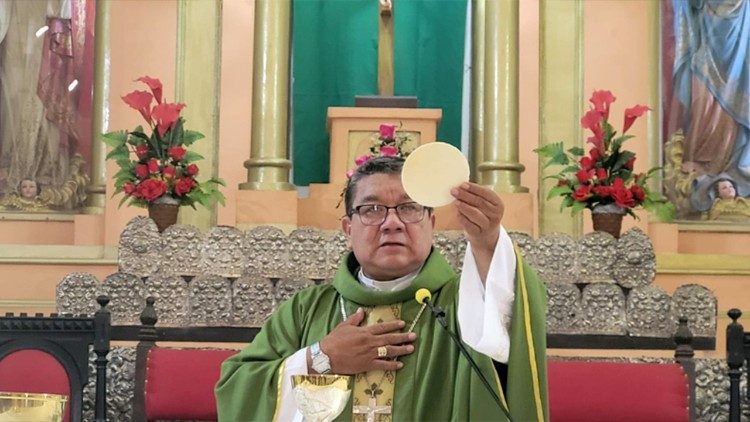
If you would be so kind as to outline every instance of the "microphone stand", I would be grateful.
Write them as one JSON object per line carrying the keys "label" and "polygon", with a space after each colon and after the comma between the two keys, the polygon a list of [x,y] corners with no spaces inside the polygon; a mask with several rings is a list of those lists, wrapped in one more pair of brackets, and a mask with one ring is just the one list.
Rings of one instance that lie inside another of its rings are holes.
{"label": "microphone stand", "polygon": [[429,299],[425,298],[423,300],[430,309],[433,315],[458,347],[460,351],[468,361],[471,367],[482,382],[508,420],[512,422],[512,419],[509,413],[501,403],[500,399],[493,389],[473,358],[471,356],[461,340],[459,339],[457,335],[450,330],[445,319],[445,311],[438,306],[431,303]]}

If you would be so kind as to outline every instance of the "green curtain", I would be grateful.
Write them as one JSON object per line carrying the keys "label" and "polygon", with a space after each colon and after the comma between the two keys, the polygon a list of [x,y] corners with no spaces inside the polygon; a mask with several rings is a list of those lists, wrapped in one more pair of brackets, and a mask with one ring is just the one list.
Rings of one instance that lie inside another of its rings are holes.
{"label": "green curtain", "polygon": [[[355,95],[377,95],[377,56],[378,0],[293,0],[292,139],[293,180],[296,185],[307,185],[311,183],[327,183],[329,179],[329,141],[326,126],[326,113],[329,106],[353,106]],[[438,130],[438,138],[460,147],[461,100],[466,0],[395,0],[394,5],[395,26],[394,43],[395,95],[417,95],[420,108],[443,108],[443,119]]]}

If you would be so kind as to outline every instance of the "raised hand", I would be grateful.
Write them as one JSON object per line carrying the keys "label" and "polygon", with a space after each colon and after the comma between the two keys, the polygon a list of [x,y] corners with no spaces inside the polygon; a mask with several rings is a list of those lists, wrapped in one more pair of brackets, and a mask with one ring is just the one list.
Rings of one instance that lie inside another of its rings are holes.
{"label": "raised hand", "polygon": [[493,254],[499,238],[499,227],[504,211],[504,204],[498,195],[489,188],[473,183],[466,182],[453,189],[451,193],[456,200],[454,203],[459,221],[470,244],[481,280],[485,281]]}
{"label": "raised hand", "polygon": [[[320,342],[321,350],[329,356],[332,372],[338,374],[355,374],[372,370],[398,370],[404,365],[395,359],[400,356],[413,353],[414,347],[411,343],[416,339],[416,333],[403,333],[399,332],[405,325],[404,321],[399,320],[375,324],[367,327],[360,326],[366,316],[362,308],[338,325],[325,337]],[[378,357],[378,350],[381,346],[385,346],[387,353],[385,358]],[[308,368],[311,369],[311,360],[308,355]]]}

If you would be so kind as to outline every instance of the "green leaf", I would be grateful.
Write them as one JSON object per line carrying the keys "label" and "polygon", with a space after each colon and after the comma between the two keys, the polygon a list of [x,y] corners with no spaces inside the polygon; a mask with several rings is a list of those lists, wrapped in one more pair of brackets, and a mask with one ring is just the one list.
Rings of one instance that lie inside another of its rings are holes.
{"label": "green leaf", "polygon": [[548,200],[554,197],[554,196],[558,196],[570,194],[573,192],[572,188],[569,186],[566,185],[562,186],[558,186],[551,188],[547,196]]}
{"label": "green leaf", "polygon": [[575,215],[576,214],[580,213],[583,209],[585,209],[587,204],[585,202],[581,202],[575,201],[571,206],[571,214]]}
{"label": "green leaf", "polygon": [[635,156],[634,152],[628,151],[622,151],[617,157],[615,161],[610,168],[613,173],[621,169],[631,158]]}
{"label": "green leaf", "polygon": [[190,163],[204,159],[205,158],[201,155],[193,151],[187,151],[183,160],[186,163]]}
{"label": "green leaf", "polygon": [[186,146],[188,146],[192,144],[196,141],[204,138],[205,136],[201,133],[196,131],[188,130],[184,130],[182,138],[182,143]]}
{"label": "green leaf", "polygon": [[582,147],[576,146],[568,149],[568,152],[573,155],[576,156],[582,156],[585,154],[585,150]]}
{"label": "green leaf", "polygon": [[125,144],[127,140],[128,134],[126,131],[117,131],[113,132],[106,133],[101,135],[102,140],[108,145],[115,148],[121,146]]}

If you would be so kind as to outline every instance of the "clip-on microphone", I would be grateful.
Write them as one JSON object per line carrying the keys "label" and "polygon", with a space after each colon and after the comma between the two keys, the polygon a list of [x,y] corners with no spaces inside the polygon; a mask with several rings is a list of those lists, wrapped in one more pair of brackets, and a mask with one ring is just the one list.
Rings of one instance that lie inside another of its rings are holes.
{"label": "clip-on microphone", "polygon": [[430,303],[431,293],[428,289],[422,288],[417,291],[415,295],[415,299],[418,303],[427,305],[430,309],[433,315],[442,326],[459,349],[461,353],[468,361],[472,369],[473,369],[506,417],[512,422],[509,412],[501,403],[500,399],[491,386],[486,378],[457,335],[450,330],[445,319],[445,311],[438,306]]}

